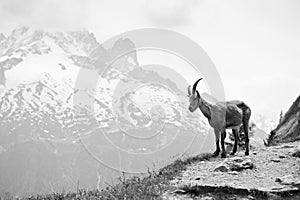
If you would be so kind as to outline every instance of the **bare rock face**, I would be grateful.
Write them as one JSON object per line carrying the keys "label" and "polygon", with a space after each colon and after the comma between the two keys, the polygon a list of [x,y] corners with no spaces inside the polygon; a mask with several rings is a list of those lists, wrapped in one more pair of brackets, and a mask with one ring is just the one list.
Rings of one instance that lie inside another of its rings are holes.
{"label": "bare rock face", "polygon": [[224,172],[237,171],[241,171],[247,169],[253,169],[255,166],[251,159],[247,157],[234,157],[232,158],[228,158],[226,159],[215,168],[214,171]]}
{"label": "bare rock face", "polygon": [[268,143],[271,145],[286,142],[292,142],[300,140],[300,95],[285,114],[280,122],[276,128],[272,131],[268,140]]}

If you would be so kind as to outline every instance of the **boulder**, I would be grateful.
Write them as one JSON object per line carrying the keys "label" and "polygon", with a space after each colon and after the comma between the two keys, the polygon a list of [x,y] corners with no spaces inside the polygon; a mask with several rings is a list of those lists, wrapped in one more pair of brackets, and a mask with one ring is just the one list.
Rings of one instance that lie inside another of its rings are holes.
{"label": "boulder", "polygon": [[292,155],[293,157],[297,157],[300,158],[300,146],[298,146],[293,150]]}
{"label": "boulder", "polygon": [[293,186],[300,187],[300,177],[296,177],[292,175],[287,175],[289,176],[277,177],[275,180],[275,182],[278,182],[283,185],[289,185]]}
{"label": "boulder", "polygon": [[228,172],[229,170],[229,166],[225,163],[223,162],[221,163],[217,166],[215,167],[214,171],[215,171],[218,172],[216,171],[223,172]]}
{"label": "boulder", "polygon": [[226,159],[214,168],[214,171],[226,172],[233,171],[241,171],[247,169],[253,169],[255,166],[250,158],[244,157],[234,157],[232,158],[228,158]]}
{"label": "boulder", "polygon": [[296,151],[292,154],[293,157],[297,157],[300,158],[300,150]]}

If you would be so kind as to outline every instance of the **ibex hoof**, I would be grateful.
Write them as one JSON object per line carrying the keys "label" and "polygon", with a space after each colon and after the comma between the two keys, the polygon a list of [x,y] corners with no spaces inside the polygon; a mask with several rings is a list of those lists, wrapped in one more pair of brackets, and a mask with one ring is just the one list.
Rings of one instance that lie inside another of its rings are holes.
{"label": "ibex hoof", "polygon": [[249,154],[249,152],[245,152],[245,155],[248,156]]}
{"label": "ibex hoof", "polygon": [[226,158],[226,153],[221,153],[221,158]]}
{"label": "ibex hoof", "polygon": [[219,151],[215,151],[212,155],[213,157],[217,157],[219,155]]}
{"label": "ibex hoof", "polygon": [[230,155],[235,155],[236,152],[231,152]]}

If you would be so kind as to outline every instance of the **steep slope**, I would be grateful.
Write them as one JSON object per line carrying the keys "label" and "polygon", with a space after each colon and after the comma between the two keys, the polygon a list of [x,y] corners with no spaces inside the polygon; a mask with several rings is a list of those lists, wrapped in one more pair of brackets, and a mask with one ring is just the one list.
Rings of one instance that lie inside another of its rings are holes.
{"label": "steep slope", "polygon": [[246,157],[242,155],[230,157],[226,159],[216,158],[212,158],[211,154],[201,154],[196,156],[183,159],[179,159],[155,172],[149,172],[148,176],[141,178],[136,176],[129,178],[122,177],[119,183],[106,188],[102,190],[83,189],[73,193],[54,193],[42,196],[31,197],[30,199],[75,199],[142,199],[187,200],[197,199],[202,200],[226,200],[230,199],[247,200],[298,200],[300,197],[299,159],[293,157],[295,151],[299,151],[300,145],[299,141],[292,143],[287,143],[280,146],[273,146]]}
{"label": "steep slope", "polygon": [[290,142],[300,140],[300,95],[285,114],[276,128],[272,131],[271,132],[269,140],[269,144],[273,144],[286,142]]}

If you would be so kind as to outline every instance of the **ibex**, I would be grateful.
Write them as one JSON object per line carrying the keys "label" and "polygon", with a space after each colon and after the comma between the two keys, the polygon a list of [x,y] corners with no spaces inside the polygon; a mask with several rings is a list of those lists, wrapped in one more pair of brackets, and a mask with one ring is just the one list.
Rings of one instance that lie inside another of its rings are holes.
{"label": "ibex", "polygon": [[220,152],[219,141],[220,135],[221,133],[221,146],[222,150],[221,157],[225,159],[226,154],[224,141],[226,137],[226,129],[232,129],[235,141],[231,155],[233,155],[236,153],[238,144],[238,133],[239,129],[243,124],[245,135],[245,144],[246,146],[245,155],[249,155],[249,138],[248,134],[249,122],[251,114],[251,110],[244,102],[240,101],[229,101],[213,103],[208,102],[203,98],[201,97],[199,93],[196,89],[198,82],[203,79],[201,78],[195,82],[193,86],[192,91],[190,90],[191,86],[188,87],[188,93],[190,105],[189,106],[189,111],[194,112],[198,107],[206,118],[207,118],[210,125],[214,130],[215,136],[216,149],[212,156],[218,156]]}

